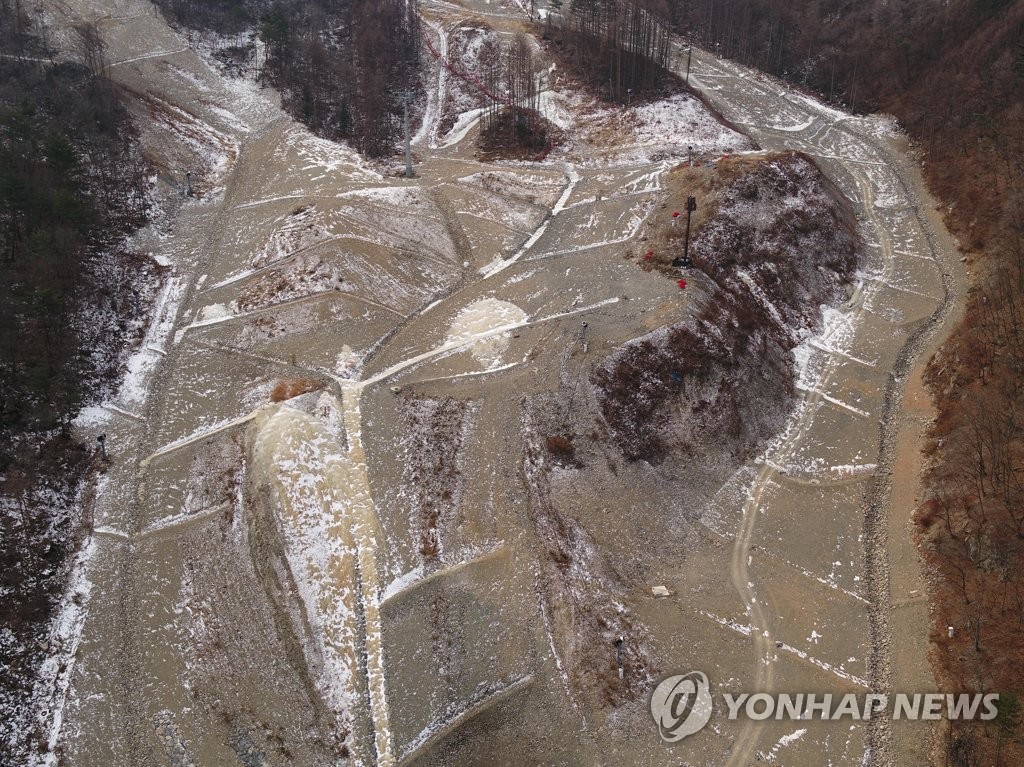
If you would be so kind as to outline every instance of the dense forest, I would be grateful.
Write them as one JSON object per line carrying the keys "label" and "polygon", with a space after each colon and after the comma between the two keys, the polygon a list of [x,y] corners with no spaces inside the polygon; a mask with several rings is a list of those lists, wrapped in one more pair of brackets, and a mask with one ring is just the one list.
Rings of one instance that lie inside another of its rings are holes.
{"label": "dense forest", "polygon": [[[668,70],[670,52],[671,30],[664,16],[657,16],[637,0],[572,0],[566,10],[558,15],[558,21],[553,25],[548,21],[542,30],[553,42],[553,50],[596,93],[609,101],[623,104],[661,94],[673,79]],[[561,1],[551,4],[560,9]]]}
{"label": "dense forest", "polygon": [[[15,8],[0,0],[0,197],[0,409],[0,429],[29,433],[66,427],[85,397],[96,392],[116,364],[96,348],[96,332],[125,330],[124,318],[144,300],[136,288],[125,288],[136,275],[130,272],[149,269],[125,249],[125,238],[146,219],[148,181],[131,122],[111,82],[103,76],[102,50],[92,29],[81,29],[83,60],[92,64],[52,63]],[[12,460],[10,440],[0,447],[0,469]],[[111,265],[111,254],[124,263]]]}
{"label": "dense forest", "polygon": [[403,101],[418,99],[424,90],[420,78],[420,26],[417,3],[403,0],[155,0],[177,25],[197,30],[209,30],[221,36],[221,57],[232,56],[257,68],[257,74],[279,89],[286,110],[321,136],[334,140],[346,140],[369,157],[391,155],[402,135]]}
{"label": "dense forest", "polygon": [[[883,111],[895,115],[921,147],[929,184],[945,206],[948,223],[961,242],[973,271],[964,322],[930,363],[928,378],[939,412],[932,430],[926,496],[916,514],[922,549],[930,568],[933,607],[933,665],[943,689],[1001,691],[1005,703],[995,725],[962,723],[946,730],[946,763],[957,766],[1024,764],[1018,699],[1024,690],[1024,351],[1024,2],[1008,0],[949,0],[940,4],[905,0],[876,0],[854,4],[832,0],[648,0],[646,6],[686,35],[712,49],[792,81],[857,111]],[[945,627],[957,627],[952,639]]]}
{"label": "dense forest", "polygon": [[129,118],[110,82],[102,76],[102,50],[92,29],[82,29],[82,58],[96,68],[70,63],[53,63],[16,5],[0,0],[0,573],[0,753],[18,754],[28,747],[27,706],[51,615],[66,580],[69,559],[81,537],[81,489],[94,453],[67,436],[66,427],[82,405],[106,395],[119,377],[132,334],[139,330],[155,280],[153,265],[128,251],[125,237],[146,218],[147,181]]}
{"label": "dense forest", "polygon": [[540,107],[540,76],[541,64],[527,36],[519,32],[512,42],[498,46],[481,57],[481,77],[486,103],[479,143],[482,159],[505,157],[534,160],[542,159],[562,138],[561,132],[542,115]]}
{"label": "dense forest", "polygon": [[0,426],[17,429],[45,429],[64,424],[74,415],[88,386],[88,379],[97,373],[89,356],[78,354],[88,330],[75,322],[81,296],[89,292],[91,259],[120,245],[125,235],[141,222],[145,214],[145,179],[133,147],[122,138],[132,132],[127,116],[109,82],[77,64],[42,65],[13,58],[0,59],[0,274],[0,388],[4,392],[0,408]]}

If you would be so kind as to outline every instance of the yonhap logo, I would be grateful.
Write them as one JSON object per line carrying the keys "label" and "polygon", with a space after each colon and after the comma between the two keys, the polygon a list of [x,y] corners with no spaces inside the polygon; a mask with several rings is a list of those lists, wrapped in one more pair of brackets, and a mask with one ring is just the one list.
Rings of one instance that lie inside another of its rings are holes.
{"label": "yonhap logo", "polygon": [[687,674],[670,676],[661,681],[653,692],[650,705],[652,717],[658,726],[660,736],[665,742],[674,743],[703,729],[710,720],[713,704],[707,677],[701,672],[694,671]]}
{"label": "yonhap logo", "polygon": [[[727,712],[723,716],[731,722],[741,718],[756,721],[772,719],[777,720],[865,721],[877,718],[887,718],[893,720],[971,720],[992,721],[998,716],[1000,695],[996,693],[850,693],[842,694],[820,693],[726,693],[721,696]],[[675,743],[702,730],[711,720],[713,700],[708,680],[703,672],[693,671],[689,673],[665,677],[653,691],[650,702],[651,715],[664,742]]]}

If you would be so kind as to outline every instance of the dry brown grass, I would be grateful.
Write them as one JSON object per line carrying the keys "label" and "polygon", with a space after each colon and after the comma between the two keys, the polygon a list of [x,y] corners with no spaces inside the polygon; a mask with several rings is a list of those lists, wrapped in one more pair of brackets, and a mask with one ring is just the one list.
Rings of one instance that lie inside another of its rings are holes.
{"label": "dry brown grass", "polygon": [[561,435],[553,435],[546,438],[546,446],[549,453],[557,460],[561,462],[572,462],[575,456],[575,447],[571,436]]}
{"label": "dry brown grass", "polygon": [[288,276],[282,272],[274,271],[262,277],[242,290],[237,300],[238,309],[243,312],[251,311],[266,306],[275,302],[278,296],[288,290],[291,284]]}
{"label": "dry brown grass", "polygon": [[[715,167],[678,168],[669,181],[667,203],[658,218],[659,226],[646,244],[652,253],[639,255],[640,266],[678,278],[671,259],[682,254],[686,220],[672,227],[671,215],[690,194],[698,197],[697,215],[691,225],[690,255],[694,265],[691,275],[700,292],[694,311],[657,337],[627,345],[594,371],[592,380],[599,392],[599,403],[616,443],[628,459],[658,463],[675,450],[687,455],[710,433],[728,443],[733,457],[740,460],[780,426],[793,393],[792,348],[795,343],[793,328],[811,328],[817,320],[817,306],[842,297],[841,287],[857,263],[857,245],[850,208],[808,158],[795,152],[759,158],[729,158]],[[789,203],[798,192],[803,202],[798,207]]]}
{"label": "dry brown grass", "polygon": [[279,403],[299,396],[308,393],[321,390],[325,388],[324,382],[315,379],[303,378],[288,378],[279,380],[271,391],[270,398],[272,402]]}
{"label": "dry brown grass", "polygon": [[[636,255],[641,268],[647,270],[653,269],[675,276],[676,270],[671,267],[671,260],[683,254],[686,229],[686,202],[689,195],[697,199],[697,209],[690,218],[691,246],[696,234],[708,218],[714,215],[724,190],[741,177],[753,171],[765,161],[782,158],[786,155],[774,154],[761,157],[733,156],[721,159],[714,165],[707,163],[690,166],[684,163],[673,168],[666,177],[664,188],[666,196],[659,213],[653,217],[654,226],[648,234],[648,239]],[[676,211],[681,212],[674,226],[671,214]],[[654,254],[649,258],[644,258],[651,250]]]}
{"label": "dry brown grass", "polygon": [[410,398],[402,401],[402,413],[410,438],[406,462],[408,471],[407,480],[411,484],[412,498],[413,531],[417,541],[417,550],[425,563],[435,563],[442,555],[446,538],[457,517],[463,481],[460,465],[469,410],[465,401],[447,397],[442,399]]}

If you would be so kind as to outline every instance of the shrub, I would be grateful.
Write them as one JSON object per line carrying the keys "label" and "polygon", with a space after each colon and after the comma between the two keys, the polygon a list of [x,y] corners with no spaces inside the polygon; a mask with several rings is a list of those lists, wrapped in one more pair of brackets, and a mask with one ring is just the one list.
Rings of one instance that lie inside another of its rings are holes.
{"label": "shrub", "polygon": [[555,435],[546,437],[546,446],[549,453],[557,459],[567,462],[572,461],[575,457],[575,448],[571,436],[559,435]]}
{"label": "shrub", "polygon": [[322,390],[326,387],[323,382],[314,379],[300,378],[294,379],[282,379],[278,381],[272,390],[270,396],[271,401],[275,403],[279,403],[302,395],[310,392]]}

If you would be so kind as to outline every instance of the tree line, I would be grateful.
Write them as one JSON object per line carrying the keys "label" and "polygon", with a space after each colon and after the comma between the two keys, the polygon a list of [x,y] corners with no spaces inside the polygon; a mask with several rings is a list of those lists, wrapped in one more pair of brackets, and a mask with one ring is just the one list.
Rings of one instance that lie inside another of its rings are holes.
{"label": "tree line", "polygon": [[[0,393],[0,429],[45,430],[66,423],[76,412],[95,371],[81,343],[85,328],[76,320],[89,296],[90,265],[102,252],[121,247],[125,235],[141,224],[146,214],[145,169],[134,143],[132,124],[111,83],[83,65],[71,63],[52,64],[20,57],[25,49],[19,45],[0,59]],[[11,6],[0,6],[0,13],[13,13]]]}
{"label": "tree line", "polygon": [[485,154],[515,153],[525,151],[527,156],[545,150],[555,138],[554,129],[541,113],[539,76],[541,65],[526,34],[518,33],[510,43],[484,48],[481,53],[482,82],[488,96],[482,122],[481,147]]}
{"label": "tree line", "polygon": [[63,432],[82,404],[98,400],[117,383],[134,331],[143,323],[153,265],[129,252],[125,237],[145,220],[148,180],[132,124],[115,88],[102,74],[105,68],[102,43],[92,27],[81,30],[81,63],[55,62],[18,1],[0,0],[0,594],[0,750],[11,763],[26,763],[46,742],[30,704],[53,610],[66,584],[70,558],[80,537],[82,494],[93,452]]}
{"label": "tree line", "polygon": [[[1015,240],[992,253],[991,271],[976,283],[963,324],[931,362],[927,380],[938,401],[939,414],[931,431],[930,466],[926,478],[926,496],[915,517],[926,558],[937,578],[932,584],[936,599],[933,640],[940,649],[933,657],[942,677],[968,689],[989,689],[1008,694],[1024,690],[1022,674],[1024,618],[1024,240],[1019,229]],[[947,746],[954,764],[1019,764],[1024,755],[1016,718],[1002,718],[987,730],[971,723],[958,723],[949,730]],[[947,626],[954,626],[954,636],[948,636]]]}
{"label": "tree line", "polygon": [[560,13],[554,36],[556,45],[562,49],[574,71],[609,102],[626,103],[635,98],[649,97],[659,92],[667,82],[670,56],[671,30],[668,24],[638,0],[572,0],[565,13]]}
{"label": "tree line", "polygon": [[254,60],[257,41],[264,46],[265,58],[255,62],[259,75],[280,90],[285,109],[319,135],[332,140],[348,140],[363,154],[375,157],[391,155],[402,136],[403,100],[414,100],[422,93],[421,70],[420,21],[417,2],[402,0],[186,0],[156,0],[158,4],[175,23],[196,30],[210,30],[229,38],[227,46]]}
{"label": "tree line", "polygon": [[[1006,695],[1024,690],[1024,402],[1024,49],[1024,2],[1009,0],[949,0],[938,5],[904,0],[871,0],[853,5],[832,0],[653,0],[677,30],[705,47],[795,82],[855,111],[881,111],[895,115],[922,149],[926,177],[947,211],[947,222],[974,263],[964,321],[930,363],[928,380],[937,405],[924,498],[916,516],[922,548],[933,577],[933,666],[941,683],[953,689],[998,691]],[[949,765],[1024,764],[1017,714],[1006,709],[995,724],[956,722],[947,729],[946,754]]]}

